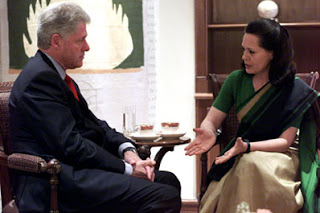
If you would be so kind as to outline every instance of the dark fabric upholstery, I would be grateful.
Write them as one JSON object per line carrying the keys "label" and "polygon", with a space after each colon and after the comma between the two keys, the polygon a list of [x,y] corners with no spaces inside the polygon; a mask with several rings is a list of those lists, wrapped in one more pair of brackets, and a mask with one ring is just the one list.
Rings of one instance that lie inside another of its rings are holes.
{"label": "dark fabric upholstery", "polygon": [[[59,170],[59,166],[56,161],[52,160],[48,164],[41,158],[37,156],[28,155],[17,153],[12,154],[11,143],[9,131],[9,109],[8,105],[10,93],[14,82],[1,82],[0,85],[0,181],[1,189],[2,209],[2,213],[18,213],[19,211],[11,193],[11,184],[9,169],[13,169],[22,171],[33,172],[37,173],[44,172],[54,173],[55,177],[59,171],[51,172],[54,170]],[[53,200],[57,203],[57,197],[53,196]]]}
{"label": "dark fabric upholstery", "polygon": [[[0,85],[0,128],[1,142],[0,146],[2,146],[6,154],[9,154],[11,150],[10,147],[9,125],[8,118],[8,101],[10,94],[11,89],[13,85],[13,82],[1,82]],[[7,142],[5,143],[3,145],[3,142]]]}
{"label": "dark fabric upholstery", "polygon": [[[8,101],[10,94],[11,89],[13,85],[13,82],[1,82],[0,85],[0,148],[1,156],[4,156],[8,154],[10,141],[9,134],[8,111]],[[9,170],[7,166],[1,165],[0,166],[0,173],[1,173],[0,177],[1,189],[2,207],[8,209],[8,212],[13,212],[9,210],[15,207],[7,207],[7,205],[12,199],[10,184]],[[5,211],[3,210],[3,212],[7,212]]]}

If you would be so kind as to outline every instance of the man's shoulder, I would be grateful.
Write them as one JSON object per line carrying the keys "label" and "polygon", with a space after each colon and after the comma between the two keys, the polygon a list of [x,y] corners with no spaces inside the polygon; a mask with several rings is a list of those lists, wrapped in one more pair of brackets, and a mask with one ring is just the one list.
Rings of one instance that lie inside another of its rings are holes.
{"label": "man's shoulder", "polygon": [[35,83],[37,79],[41,78],[42,79],[46,79],[49,81],[55,79],[52,75],[59,77],[59,75],[42,57],[42,56],[37,53],[35,56],[30,58],[24,67],[21,71],[14,83],[12,90],[13,94],[16,91],[23,92],[28,85],[30,85],[31,82]]}
{"label": "man's shoulder", "polygon": [[46,67],[50,67],[49,65],[44,59],[40,52],[37,52],[35,55],[35,56],[29,58],[29,59],[26,64],[22,70],[22,71],[31,69],[34,70],[40,70]]}
{"label": "man's shoulder", "polygon": [[17,79],[21,78],[25,79],[28,75],[29,78],[27,79],[30,79],[37,75],[41,74],[43,72],[48,72],[55,71],[54,69],[51,65],[47,59],[46,61],[46,56],[42,53],[39,51],[38,51],[35,56],[30,58],[22,70],[20,74]]}

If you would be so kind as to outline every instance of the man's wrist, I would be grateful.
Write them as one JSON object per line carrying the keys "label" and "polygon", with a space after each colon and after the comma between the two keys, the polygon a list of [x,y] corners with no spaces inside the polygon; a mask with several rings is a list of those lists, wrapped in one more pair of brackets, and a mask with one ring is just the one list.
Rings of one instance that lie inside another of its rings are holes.
{"label": "man's wrist", "polygon": [[124,161],[123,161],[125,165],[125,169],[124,174],[127,175],[131,176],[133,173],[133,169],[132,165]]}
{"label": "man's wrist", "polygon": [[132,147],[128,147],[124,149],[123,148],[123,153],[122,153],[124,157],[124,153],[128,151],[131,151],[135,153],[136,154],[138,154],[136,148]]}
{"label": "man's wrist", "polygon": [[128,142],[123,143],[119,146],[118,151],[118,153],[119,157],[123,159],[124,157],[124,149],[128,148],[129,147],[135,148],[136,147],[132,144],[134,143],[132,143],[128,141]]}

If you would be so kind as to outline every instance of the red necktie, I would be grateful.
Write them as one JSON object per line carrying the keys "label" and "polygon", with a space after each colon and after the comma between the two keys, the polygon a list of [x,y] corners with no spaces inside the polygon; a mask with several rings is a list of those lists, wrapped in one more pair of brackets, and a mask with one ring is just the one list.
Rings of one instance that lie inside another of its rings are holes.
{"label": "red necktie", "polygon": [[73,93],[76,99],[79,101],[78,95],[76,89],[72,80],[69,75],[66,75],[65,80],[65,81],[69,87],[70,89]]}

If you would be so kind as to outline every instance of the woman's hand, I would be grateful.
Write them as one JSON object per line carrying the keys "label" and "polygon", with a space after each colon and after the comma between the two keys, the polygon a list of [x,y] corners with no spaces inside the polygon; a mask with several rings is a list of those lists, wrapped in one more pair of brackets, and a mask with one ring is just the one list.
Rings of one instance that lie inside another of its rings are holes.
{"label": "woman's hand", "polygon": [[201,154],[209,150],[216,142],[216,137],[217,137],[215,133],[217,129],[221,124],[224,119],[226,118],[227,114],[223,112],[212,106],[209,111],[205,118],[202,122],[200,126],[200,128],[196,128],[192,130],[198,135],[196,137],[189,145],[185,147],[186,155],[190,155],[189,156]]}
{"label": "woman's hand", "polygon": [[197,136],[189,145],[185,147],[186,155],[190,155],[189,156],[201,154],[207,151],[215,144],[216,140],[216,135],[211,131],[200,128],[195,128],[194,131],[197,135]]}
{"label": "woman's hand", "polygon": [[243,141],[241,137],[238,137],[235,143],[235,144],[231,149],[224,153],[224,155],[216,157],[215,162],[215,164],[221,164],[227,161],[232,158],[232,157],[237,155],[241,153],[246,151],[248,146],[246,142]]}

